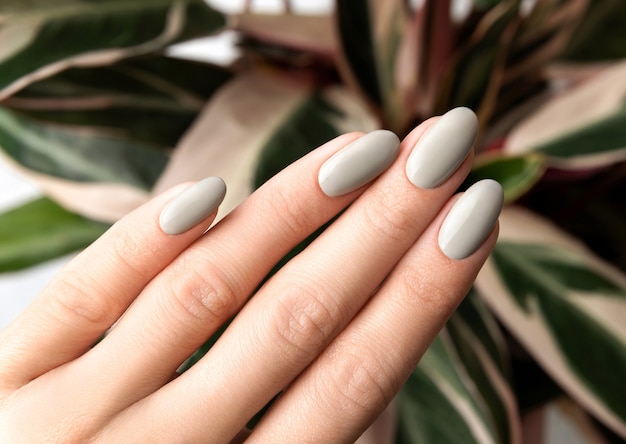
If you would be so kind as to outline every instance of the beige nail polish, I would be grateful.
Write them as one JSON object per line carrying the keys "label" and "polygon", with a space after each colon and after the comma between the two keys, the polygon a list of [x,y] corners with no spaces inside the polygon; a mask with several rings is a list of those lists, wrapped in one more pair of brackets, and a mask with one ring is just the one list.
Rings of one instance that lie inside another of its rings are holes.
{"label": "beige nail polish", "polygon": [[482,244],[491,231],[501,211],[503,203],[503,191],[501,185],[494,180],[486,179],[478,182],[471,186],[455,203],[446,217],[440,229],[438,239],[439,245],[444,254],[452,259],[460,260],[469,256]]}
{"label": "beige nail polish", "polygon": [[398,154],[400,142],[398,138],[393,132],[386,130],[377,130],[364,135],[339,151],[323,164],[318,175],[318,182],[323,192],[329,196],[334,197],[341,196],[357,189],[375,178],[391,165]]}
{"label": "beige nail polish", "polygon": [[186,189],[173,199],[162,211],[159,219],[160,227],[166,234],[173,235],[180,234],[192,228],[207,217],[216,210],[223,200],[226,192],[226,186],[222,179],[218,177],[209,177],[193,185]]}
{"label": "beige nail polish", "polygon": [[429,189],[439,186],[457,169],[470,152],[477,134],[478,122],[476,115],[468,108],[460,107],[451,110],[439,118],[436,123],[427,130],[422,136],[412,151],[407,161],[406,168],[406,175],[412,183],[420,188]]}

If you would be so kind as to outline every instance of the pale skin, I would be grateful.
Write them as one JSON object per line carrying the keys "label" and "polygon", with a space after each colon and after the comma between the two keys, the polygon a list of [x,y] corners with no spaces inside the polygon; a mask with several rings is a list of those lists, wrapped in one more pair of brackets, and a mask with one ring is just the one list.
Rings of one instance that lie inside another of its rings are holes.
{"label": "pale skin", "polygon": [[[448,258],[438,247],[437,234],[443,219],[458,196],[453,195],[470,170],[472,153],[446,182],[433,189],[423,190],[409,183],[404,170],[409,151],[432,122],[432,118],[411,132],[402,143],[398,159],[373,182],[341,197],[328,197],[318,188],[317,173],[325,160],[359,136],[356,132],[334,139],[282,171],[205,234],[216,214],[181,235],[166,235],[158,225],[159,212],[185,185],[173,188],[129,214],[71,262],[18,319],[0,334],[0,442],[183,442],[187,443],[270,442],[351,443],[373,422],[391,400],[470,287],[496,240],[497,225],[476,252],[461,261]],[[324,233],[249,298],[275,264],[298,243],[348,206],[347,210]],[[209,353],[183,375],[175,373],[180,364],[237,312],[237,317]],[[242,430],[250,418],[281,391],[281,396],[251,434]],[[92,345],[110,328],[110,333],[96,345]]]}

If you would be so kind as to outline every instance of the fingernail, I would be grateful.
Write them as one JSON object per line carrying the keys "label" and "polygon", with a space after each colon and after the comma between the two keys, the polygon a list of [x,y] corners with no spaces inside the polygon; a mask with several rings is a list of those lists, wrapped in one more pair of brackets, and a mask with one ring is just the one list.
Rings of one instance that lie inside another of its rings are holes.
{"label": "fingernail", "polygon": [[478,129],[478,120],[473,111],[463,106],[449,111],[439,118],[435,124],[426,131],[411,152],[406,165],[406,175],[414,185],[424,189],[435,188],[441,184],[456,170],[466,157],[472,148]]}
{"label": "fingernail", "polygon": [[341,196],[357,189],[374,179],[392,164],[398,153],[400,142],[398,138],[393,132],[386,130],[376,130],[365,135],[345,147],[330,158],[323,164],[319,172],[318,181],[323,192],[331,197]]}
{"label": "fingernail", "polygon": [[173,235],[180,234],[190,229],[203,220],[217,209],[223,200],[226,192],[226,186],[223,180],[218,177],[209,177],[193,185],[186,189],[173,199],[162,211],[159,220],[161,228],[166,234]]}
{"label": "fingernail", "polygon": [[494,180],[484,179],[471,186],[455,203],[445,219],[440,229],[438,239],[439,245],[444,254],[452,259],[463,259],[473,254],[490,233],[499,216],[503,203],[503,191],[501,185]]}

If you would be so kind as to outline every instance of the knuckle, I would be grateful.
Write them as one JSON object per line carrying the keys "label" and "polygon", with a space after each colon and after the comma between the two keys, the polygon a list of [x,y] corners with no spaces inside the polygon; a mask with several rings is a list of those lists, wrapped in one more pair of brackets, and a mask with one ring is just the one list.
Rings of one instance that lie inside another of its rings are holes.
{"label": "knuckle", "polygon": [[300,202],[301,199],[291,195],[291,190],[278,190],[268,196],[268,202],[278,222],[278,224],[287,236],[298,239],[302,238],[303,233],[308,234],[311,228],[311,223],[309,215],[312,210],[304,209],[300,206],[294,204],[294,202]]}
{"label": "knuckle", "polygon": [[412,224],[412,219],[409,211],[406,209],[411,207],[404,204],[385,194],[380,199],[372,200],[367,200],[364,206],[364,219],[366,226],[374,235],[383,237],[399,244],[406,243],[407,236],[411,234]]}
{"label": "knuckle", "polygon": [[[363,350],[363,345],[355,345],[344,351],[333,360],[333,366],[323,378],[327,385],[326,389],[333,394],[332,398],[347,410],[354,413],[360,411],[366,413],[375,411],[388,404],[393,397],[389,387],[393,387],[397,378],[384,359],[375,355],[371,350]],[[360,353],[356,354],[358,349]]]}
{"label": "knuckle", "polygon": [[277,298],[272,313],[274,335],[288,357],[297,354],[308,354],[317,352],[325,346],[336,326],[334,312],[321,301],[329,299],[323,297],[320,289],[314,290],[314,287],[300,285],[284,292],[285,297]]}
{"label": "knuckle", "polygon": [[[459,301],[455,294],[452,294],[449,287],[431,279],[432,274],[424,272],[416,272],[415,268],[411,267],[403,267],[398,270],[399,282],[397,296],[401,301],[402,304],[412,304],[419,303],[421,309],[427,312],[433,317],[439,318],[443,315],[448,315],[452,313],[456,307]],[[443,270],[440,272],[442,276],[450,276]]]}
{"label": "knuckle", "polygon": [[155,258],[159,256],[159,245],[155,242],[150,242],[132,235],[122,230],[122,232],[113,237],[112,248],[113,263],[118,264],[119,267],[129,272],[146,280],[151,278],[150,270],[145,265],[153,263]]}
{"label": "knuckle", "polygon": [[53,295],[51,305],[52,315],[57,317],[58,320],[65,322],[69,319],[80,319],[89,324],[97,325],[108,323],[110,314],[115,312],[111,298],[107,297],[106,292],[102,289],[96,288],[96,282],[91,282],[80,273],[68,273],[53,285],[50,289]]}
{"label": "knuckle", "polygon": [[181,322],[188,324],[192,322],[204,328],[210,323],[221,322],[236,311],[238,304],[237,292],[230,282],[216,269],[207,266],[201,271],[195,267],[189,267],[181,274],[176,273],[170,288],[171,298],[177,306],[174,311],[180,318]]}

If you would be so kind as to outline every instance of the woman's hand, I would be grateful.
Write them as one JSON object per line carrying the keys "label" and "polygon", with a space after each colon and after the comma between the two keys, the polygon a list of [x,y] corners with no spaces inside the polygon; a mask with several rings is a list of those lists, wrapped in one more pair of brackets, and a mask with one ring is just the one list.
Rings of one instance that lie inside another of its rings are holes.
{"label": "woman's hand", "polygon": [[[398,146],[398,138],[386,131],[341,136],[307,155],[274,177],[206,233],[226,189],[217,177],[171,189],[122,219],[94,244],[74,259],[14,323],[0,334],[0,442],[228,442],[234,439],[253,415],[278,394],[283,393],[247,439],[252,442],[350,442],[357,438],[388,404],[467,291],[494,244],[502,198],[501,188],[493,181],[479,182],[461,197],[452,195],[469,172],[477,123],[472,111],[462,108],[420,125]],[[233,316],[237,315],[213,348],[191,369],[179,376],[176,368]],[[259,288],[276,263],[299,243],[342,211],[340,215],[316,240]]]}

